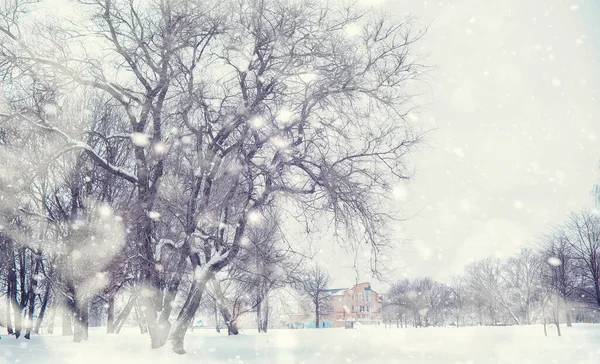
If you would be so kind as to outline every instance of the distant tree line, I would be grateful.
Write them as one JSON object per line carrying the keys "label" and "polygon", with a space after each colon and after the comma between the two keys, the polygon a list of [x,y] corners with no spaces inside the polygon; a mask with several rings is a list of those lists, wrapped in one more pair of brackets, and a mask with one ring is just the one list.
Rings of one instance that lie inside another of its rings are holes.
{"label": "distant tree line", "polygon": [[600,320],[600,213],[596,210],[583,210],[571,214],[568,220],[540,238],[534,247],[524,248],[514,255],[504,259],[491,257],[469,264],[460,275],[456,275],[444,282],[438,282],[428,278],[404,279],[395,283],[385,297],[384,317],[387,323],[400,327],[410,325],[416,327],[453,325],[457,327],[471,325],[527,325],[552,322],[560,332],[560,321],[570,327],[573,321]]}

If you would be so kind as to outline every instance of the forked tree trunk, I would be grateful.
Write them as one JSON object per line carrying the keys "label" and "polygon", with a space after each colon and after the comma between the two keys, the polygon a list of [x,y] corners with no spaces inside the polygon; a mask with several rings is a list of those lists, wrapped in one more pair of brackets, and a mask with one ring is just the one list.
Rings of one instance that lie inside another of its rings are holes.
{"label": "forked tree trunk", "polygon": [[178,316],[175,329],[171,335],[171,341],[173,352],[180,354],[186,354],[183,345],[186,333],[192,319],[198,309],[206,284],[209,278],[205,276],[198,280],[194,280],[185,303],[182,308]]}
{"label": "forked tree trunk", "polygon": [[225,304],[221,304],[220,306],[221,314],[224,320],[228,330],[228,335],[238,335],[239,332],[236,319],[231,313],[229,309]]}
{"label": "forked tree trunk", "polygon": [[[148,320],[145,320],[138,303],[136,303],[138,302],[134,303],[134,315],[140,329],[140,334],[145,334],[150,332],[150,328],[146,325],[146,321]],[[157,348],[161,346],[156,346],[154,345],[158,345],[157,337],[155,332],[155,336],[151,336],[151,342],[152,348]]]}
{"label": "forked tree trunk", "polygon": [[135,292],[130,298],[128,302],[114,322],[114,333],[119,334],[127,318],[130,314],[134,306],[136,297],[136,296]]}
{"label": "forked tree trunk", "polygon": [[232,314],[227,305],[227,301],[223,293],[219,283],[216,279],[212,279],[211,282],[217,302],[220,311],[226,326],[228,330],[228,335],[238,335],[239,331],[237,325],[236,318]]}

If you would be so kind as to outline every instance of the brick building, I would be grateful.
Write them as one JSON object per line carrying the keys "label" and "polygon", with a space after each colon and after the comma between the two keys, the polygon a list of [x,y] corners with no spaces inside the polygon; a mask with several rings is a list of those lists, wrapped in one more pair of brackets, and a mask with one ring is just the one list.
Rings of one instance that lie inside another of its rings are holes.
{"label": "brick building", "polygon": [[[383,297],[373,290],[369,282],[362,282],[350,288],[332,289],[326,290],[326,296],[322,301],[320,310],[321,314],[320,319],[320,327],[344,327],[346,321],[353,321],[365,324],[377,324],[381,322],[382,318],[382,305]],[[314,327],[314,315],[306,312],[296,316],[297,319],[304,321],[310,318],[309,322],[302,322],[307,327]]]}

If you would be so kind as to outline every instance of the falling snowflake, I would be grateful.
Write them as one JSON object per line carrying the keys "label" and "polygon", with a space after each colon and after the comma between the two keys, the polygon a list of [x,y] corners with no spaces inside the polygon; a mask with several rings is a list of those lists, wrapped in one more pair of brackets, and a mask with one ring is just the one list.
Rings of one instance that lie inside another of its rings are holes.
{"label": "falling snowflake", "polygon": [[157,155],[162,155],[166,153],[166,148],[165,144],[161,142],[158,142],[153,145],[154,154]]}
{"label": "falling snowflake", "polygon": [[452,149],[452,151],[453,153],[461,158],[464,158],[465,156],[464,152],[463,152],[462,148],[456,147]]}
{"label": "falling snowflake", "polygon": [[262,220],[262,215],[259,211],[255,210],[253,210],[249,212],[247,216],[248,222],[252,225],[259,225]]}
{"label": "falling snowflake", "polygon": [[300,78],[302,82],[309,83],[310,83],[318,79],[318,74],[314,73],[302,73],[304,74],[300,74],[299,77]]}
{"label": "falling snowflake", "polygon": [[148,145],[150,141],[149,137],[147,134],[135,132],[130,135],[132,141],[134,145],[140,147],[144,147]]}
{"label": "falling snowflake", "polygon": [[562,263],[560,259],[556,257],[551,257],[547,259],[547,263],[552,266],[557,267],[555,266],[560,266]]}
{"label": "falling snowflake", "polygon": [[293,116],[293,114],[290,110],[286,109],[281,109],[276,117],[277,121],[284,123],[288,123],[292,120]]}
{"label": "falling snowflake", "polygon": [[148,212],[148,217],[155,221],[160,219],[161,214],[159,212],[155,211],[152,211]]}
{"label": "falling snowflake", "polygon": [[360,26],[357,24],[354,23],[347,25],[344,29],[347,35],[351,37],[357,36],[361,34],[362,30]]}
{"label": "falling snowflake", "polygon": [[44,109],[44,113],[49,116],[54,116],[58,114],[58,108],[56,105],[52,104],[47,104],[49,105],[45,105],[43,109]]}
{"label": "falling snowflake", "polygon": [[257,116],[252,118],[248,121],[248,123],[252,128],[257,129],[258,129],[264,126],[265,124],[265,119],[259,116]]}
{"label": "falling snowflake", "polygon": [[103,205],[99,207],[98,211],[100,216],[103,217],[108,217],[112,215],[112,210],[109,205],[104,204]]}
{"label": "falling snowflake", "polygon": [[394,199],[402,201],[406,200],[408,193],[407,189],[403,186],[402,185],[398,185],[392,189],[392,195]]}
{"label": "falling snowflake", "polygon": [[270,141],[277,149],[282,150],[283,150],[289,147],[290,143],[284,139],[280,137],[272,137]]}

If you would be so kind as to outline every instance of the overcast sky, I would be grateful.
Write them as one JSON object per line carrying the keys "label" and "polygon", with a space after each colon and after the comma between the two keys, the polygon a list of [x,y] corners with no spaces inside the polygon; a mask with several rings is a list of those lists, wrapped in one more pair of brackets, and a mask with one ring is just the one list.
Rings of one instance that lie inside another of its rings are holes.
{"label": "overcast sky", "polygon": [[[563,221],[569,211],[593,204],[592,188],[599,181],[600,131],[598,92],[600,84],[600,3],[594,0],[572,1],[550,0],[525,1],[517,0],[488,0],[439,1],[388,0],[377,2],[385,11],[399,17],[408,12],[418,17],[421,24],[431,24],[418,52],[429,53],[428,63],[437,67],[426,79],[431,92],[420,99],[419,124],[436,128],[413,158],[417,174],[407,187],[408,193],[402,204],[407,216],[420,211],[419,216],[401,224],[397,239],[411,238],[396,250],[396,277],[422,275],[442,279],[458,271],[471,260],[483,258],[492,253],[510,255],[520,247],[535,242],[548,226]],[[350,269],[340,267],[347,265],[336,250],[331,265],[334,285],[349,286],[357,279]],[[374,280],[365,274],[360,280]]]}
{"label": "overcast sky", "polygon": [[[411,160],[417,172],[406,188],[406,198],[398,201],[407,216],[419,215],[397,226],[396,242],[398,247],[393,255],[396,271],[388,280],[409,276],[430,276],[441,279],[458,272],[471,261],[495,254],[509,255],[524,245],[533,243],[548,227],[564,220],[569,211],[593,204],[592,188],[600,181],[599,171],[600,149],[599,91],[600,87],[600,0],[467,0],[457,1],[389,0],[358,0],[401,20],[409,13],[417,17],[420,25],[430,25],[427,33],[413,51],[428,55],[426,63],[436,68],[423,79],[428,84],[427,93],[415,101],[423,105],[412,119],[425,129],[435,128]],[[357,280],[374,280],[364,270],[358,278],[350,267],[354,259],[328,244],[321,244],[325,250],[314,259],[329,268],[334,286],[350,286]],[[45,4],[61,3],[55,0]]]}

